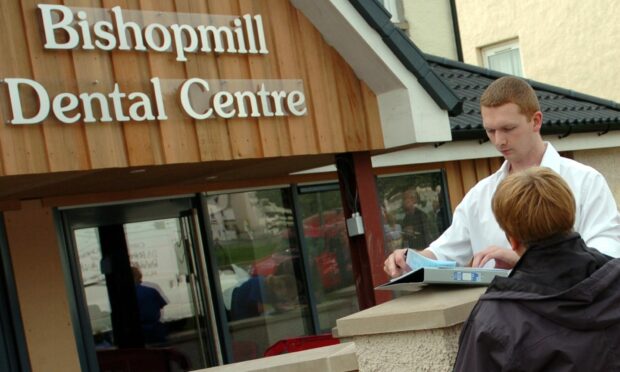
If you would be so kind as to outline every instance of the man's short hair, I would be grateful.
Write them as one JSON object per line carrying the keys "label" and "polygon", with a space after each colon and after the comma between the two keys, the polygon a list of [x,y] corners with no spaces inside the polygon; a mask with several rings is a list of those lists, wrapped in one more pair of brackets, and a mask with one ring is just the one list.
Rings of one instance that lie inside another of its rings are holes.
{"label": "man's short hair", "polygon": [[406,189],[403,193],[403,198],[409,196],[410,196],[414,197],[416,201],[418,201],[420,200],[420,196],[418,191],[414,188],[408,188],[410,189]]}
{"label": "man's short hair", "polygon": [[480,98],[480,105],[486,107],[498,107],[508,103],[515,103],[520,109],[521,113],[529,118],[535,113],[540,110],[540,105],[534,90],[527,82],[522,79],[512,76],[504,76],[491,83],[486,89]]}
{"label": "man's short hair", "polygon": [[535,167],[510,175],[500,182],[492,200],[492,209],[498,223],[507,235],[525,244],[547,238],[555,234],[570,232],[574,224],[576,210],[574,197],[567,183],[555,172],[547,168]]}

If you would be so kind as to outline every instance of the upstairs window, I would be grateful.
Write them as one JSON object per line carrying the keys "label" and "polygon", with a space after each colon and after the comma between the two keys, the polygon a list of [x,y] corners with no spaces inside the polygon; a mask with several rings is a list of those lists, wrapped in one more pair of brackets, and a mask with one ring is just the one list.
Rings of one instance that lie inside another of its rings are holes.
{"label": "upstairs window", "polygon": [[517,40],[505,43],[497,44],[482,48],[482,56],[484,67],[494,70],[513,75],[523,77],[523,72],[519,47]]}

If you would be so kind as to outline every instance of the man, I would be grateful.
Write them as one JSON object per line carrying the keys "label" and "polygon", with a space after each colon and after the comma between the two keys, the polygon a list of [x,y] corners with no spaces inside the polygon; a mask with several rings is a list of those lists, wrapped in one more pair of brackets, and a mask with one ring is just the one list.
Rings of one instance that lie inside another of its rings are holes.
{"label": "man", "polygon": [[[581,234],[587,245],[613,257],[620,257],[620,217],[613,197],[603,176],[592,168],[560,156],[551,144],[544,142],[540,134],[542,115],[534,90],[524,81],[515,77],[507,76],[494,81],[485,91],[480,99],[483,125],[491,142],[506,160],[496,173],[482,180],[470,190],[456,209],[451,226],[421,254],[433,259],[454,260],[460,265],[482,266],[492,259],[496,260],[496,267],[511,268],[519,257],[515,254],[504,254],[509,245],[503,232],[499,227],[491,211],[491,199],[499,182],[509,174],[540,165],[550,168],[560,174],[569,185],[577,201],[576,219],[574,229]],[[405,262],[405,248],[392,253],[385,261],[384,269],[388,275],[395,277],[409,270]]]}
{"label": "man", "polygon": [[495,278],[472,312],[461,333],[455,371],[610,371],[620,370],[620,360],[617,356],[617,346],[620,342],[620,288],[620,259],[612,259],[587,246],[578,234],[572,231],[575,220],[575,200],[567,184],[554,172],[547,168],[534,167],[511,175],[500,182],[492,202],[492,209],[497,221],[506,234],[512,249],[520,258],[508,278]]}
{"label": "man", "polygon": [[169,303],[156,284],[150,283],[147,285],[143,283],[141,270],[136,266],[131,267],[134,280],[139,311],[139,316],[145,342],[150,343],[158,343],[165,342],[167,337],[167,327],[160,321],[162,309]]}
{"label": "man", "polygon": [[418,201],[419,199],[417,191],[413,189],[407,189],[403,194],[402,204],[405,214],[401,222],[402,233],[403,237],[403,246],[421,250],[427,247],[427,246],[430,241],[430,230],[427,219],[426,213],[418,207]]}

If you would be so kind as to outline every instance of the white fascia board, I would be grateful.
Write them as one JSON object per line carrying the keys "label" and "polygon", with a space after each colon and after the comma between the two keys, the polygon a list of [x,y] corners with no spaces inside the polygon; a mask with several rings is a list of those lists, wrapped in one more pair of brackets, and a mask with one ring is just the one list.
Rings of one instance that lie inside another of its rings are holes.
{"label": "white fascia board", "polygon": [[[489,141],[480,144],[476,139],[470,141],[463,141],[447,142],[437,147],[432,144],[426,144],[412,148],[393,152],[372,157],[372,164],[373,168],[419,164],[439,162],[478,159],[493,157],[497,157],[501,155]],[[620,131],[614,131],[601,135],[594,133],[582,133],[572,134],[568,137],[560,138],[556,135],[543,136],[543,140],[550,142],[558,151],[578,151],[620,147]],[[331,165],[295,173],[300,174],[332,172],[336,171],[335,165]]]}
{"label": "white fascia board", "polygon": [[348,1],[342,0],[291,0],[292,4],[302,12],[319,31],[328,44],[332,45],[347,62],[359,78],[364,81],[377,96],[385,147],[389,148],[423,142],[451,141],[450,125],[447,111],[441,109],[419,83],[415,77],[398,59],[385,43],[377,32],[371,27]]}

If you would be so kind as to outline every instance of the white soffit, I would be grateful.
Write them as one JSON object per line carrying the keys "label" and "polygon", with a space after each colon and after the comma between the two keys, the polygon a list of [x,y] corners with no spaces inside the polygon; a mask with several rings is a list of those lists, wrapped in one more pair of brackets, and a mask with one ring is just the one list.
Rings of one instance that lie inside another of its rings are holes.
{"label": "white soffit", "polygon": [[373,92],[377,95],[385,146],[389,148],[422,142],[451,141],[451,134],[448,113],[440,108],[420,84],[412,73],[402,64],[377,33],[347,0],[291,0],[292,4],[302,12],[319,31],[328,44],[334,47],[353,69],[358,77],[365,82]]}

